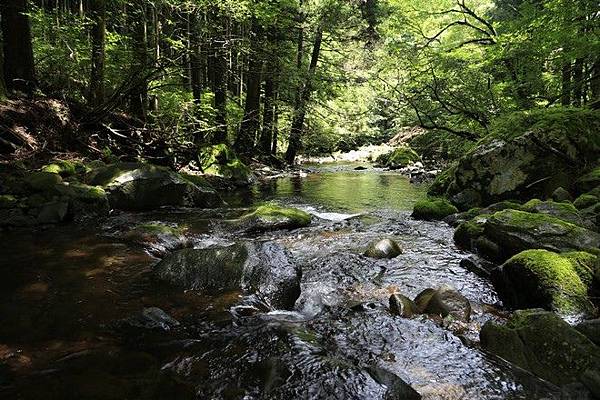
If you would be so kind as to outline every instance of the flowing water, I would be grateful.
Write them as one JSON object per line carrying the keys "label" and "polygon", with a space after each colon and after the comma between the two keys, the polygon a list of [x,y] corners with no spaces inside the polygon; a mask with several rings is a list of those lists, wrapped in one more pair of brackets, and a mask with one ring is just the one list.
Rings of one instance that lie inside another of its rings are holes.
{"label": "flowing water", "polygon": [[[425,195],[425,187],[414,186],[400,174],[378,171],[354,171],[351,166],[322,167],[305,176],[275,179],[227,196],[229,207],[216,210],[166,209],[144,214],[117,214],[99,226],[65,226],[37,232],[9,232],[0,235],[0,398],[21,399],[410,399],[409,384],[425,399],[561,399],[576,398],[535,377],[477,349],[478,327],[491,318],[501,318],[496,293],[488,282],[458,266],[465,256],[452,243],[452,229],[443,223],[414,221],[408,216],[414,202]],[[155,282],[151,271],[158,259],[136,246],[121,239],[114,232],[135,224],[158,221],[186,228],[196,248],[239,240],[274,241],[287,248],[302,271],[301,293],[293,310],[273,310],[258,297],[234,291],[210,297]],[[422,316],[407,319],[391,315],[386,306],[391,293],[400,292],[412,298],[422,290],[449,283],[469,299],[473,308],[472,322],[460,324]],[[302,208],[314,215],[310,228],[241,236],[220,228],[220,221],[240,215],[252,204],[267,200]],[[361,256],[369,241],[389,237],[399,242],[404,252],[393,260],[375,260]],[[171,317],[159,318],[162,329],[151,329],[128,321],[148,307],[159,307]]]}

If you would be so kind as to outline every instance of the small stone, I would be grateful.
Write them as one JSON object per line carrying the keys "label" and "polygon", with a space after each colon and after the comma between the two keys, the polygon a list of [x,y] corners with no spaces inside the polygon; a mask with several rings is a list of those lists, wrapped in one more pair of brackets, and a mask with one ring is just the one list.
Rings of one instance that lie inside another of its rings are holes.
{"label": "small stone", "polygon": [[467,298],[465,297],[455,289],[448,285],[443,285],[437,288],[431,297],[424,312],[428,314],[440,315],[444,317],[450,316],[457,320],[467,322],[470,320],[471,310],[471,305]]}
{"label": "small stone", "polygon": [[390,296],[389,302],[390,312],[395,315],[398,315],[402,317],[409,318],[413,316],[416,312],[417,308],[415,304],[412,300],[405,296],[398,293],[396,293]]}
{"label": "small stone", "polygon": [[368,247],[364,253],[365,256],[373,258],[380,259],[386,258],[389,259],[394,258],[401,254],[402,254],[402,250],[398,244],[394,241],[390,239],[383,239],[376,242],[372,242]]}

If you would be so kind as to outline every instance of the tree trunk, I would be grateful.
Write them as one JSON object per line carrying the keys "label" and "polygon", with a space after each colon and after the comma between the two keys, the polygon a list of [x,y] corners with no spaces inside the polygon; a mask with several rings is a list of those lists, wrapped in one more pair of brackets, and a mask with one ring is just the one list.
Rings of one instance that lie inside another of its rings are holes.
{"label": "tree trunk", "polygon": [[2,100],[6,98],[8,93],[5,85],[4,78],[4,74],[2,70],[4,64],[3,59],[3,51],[1,47],[0,50],[0,100]]}
{"label": "tree trunk", "polygon": [[34,61],[29,18],[27,14],[27,0],[2,0],[0,4],[1,20],[1,25],[3,38],[4,58],[4,77],[6,86],[8,90],[17,90],[29,94],[33,93],[36,85],[35,78]]}
{"label": "tree trunk", "polygon": [[236,150],[241,154],[250,154],[254,147],[256,136],[260,123],[260,91],[263,62],[262,58],[258,54],[261,43],[257,29],[252,29],[256,36],[252,40],[249,65],[246,77],[246,91],[245,110],[244,115],[235,144]]}
{"label": "tree trunk", "polygon": [[293,166],[296,156],[301,144],[301,139],[306,113],[306,106],[310,99],[312,91],[312,81],[317,65],[320,52],[323,33],[323,29],[322,25],[319,25],[316,31],[308,74],[306,81],[302,88],[292,122],[288,146],[285,157],[287,163]]}
{"label": "tree trunk", "polygon": [[600,101],[600,56],[595,58],[596,59],[591,68],[590,86],[591,94],[591,102],[595,102]]}
{"label": "tree trunk", "polygon": [[571,62],[564,62],[562,68],[562,84],[561,99],[561,103],[563,106],[567,106],[571,104]]}
{"label": "tree trunk", "polygon": [[277,68],[272,61],[269,64],[269,69],[265,75],[264,105],[263,124],[260,139],[260,152],[263,154],[270,154],[272,150],[274,120],[275,94],[275,90],[274,75]]}
{"label": "tree trunk", "polygon": [[106,4],[105,0],[91,0],[91,14],[93,23],[91,29],[92,50],[91,63],[91,70],[89,94],[89,101],[93,108],[104,103],[105,99],[105,88],[104,77],[105,55],[106,25]]}
{"label": "tree trunk", "polygon": [[577,58],[575,61],[573,69],[573,105],[577,107],[581,107],[583,96],[584,79],[583,68],[583,59]]}
{"label": "tree trunk", "polygon": [[132,20],[133,28],[132,33],[134,44],[134,49],[132,71],[132,77],[135,81],[134,86],[131,92],[130,105],[130,110],[132,114],[144,121],[146,120],[148,107],[148,82],[143,76],[147,74],[148,68],[148,38],[146,14],[146,7],[144,3],[140,1],[139,5],[132,15]]}
{"label": "tree trunk", "polygon": [[[272,133],[273,131],[272,145],[271,152],[272,156],[277,154],[278,143],[279,129],[279,118],[278,107],[277,102],[275,102],[274,113],[273,128]],[[275,99],[277,99],[278,94],[276,90],[276,94]]]}
{"label": "tree trunk", "polygon": [[210,51],[208,62],[208,78],[211,83],[211,87],[214,94],[215,121],[215,132],[212,138],[212,142],[216,144],[227,142],[227,114],[226,110],[227,98],[227,69],[226,58],[225,38],[222,37],[223,33],[220,27],[219,17],[213,12],[208,22],[217,27],[211,38]]}

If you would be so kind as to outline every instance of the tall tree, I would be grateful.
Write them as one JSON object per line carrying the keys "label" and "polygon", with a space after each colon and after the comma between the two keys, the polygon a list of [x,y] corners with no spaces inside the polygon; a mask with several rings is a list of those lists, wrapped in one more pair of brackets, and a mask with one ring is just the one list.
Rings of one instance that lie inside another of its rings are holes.
{"label": "tall tree", "polygon": [[32,93],[36,85],[33,50],[32,44],[30,23],[28,15],[27,0],[2,0],[0,7],[4,54],[4,73],[5,83],[8,90],[17,90],[26,93]]}
{"label": "tall tree", "polygon": [[93,106],[101,105],[105,100],[105,80],[104,76],[105,62],[106,21],[106,0],[91,0],[90,4],[92,21],[91,32],[92,50],[91,65],[90,88],[90,104]]}
{"label": "tall tree", "polygon": [[306,108],[311,96],[313,88],[313,79],[317,66],[320,54],[323,36],[323,24],[319,23],[316,30],[313,44],[313,48],[307,77],[301,88],[299,97],[294,114],[291,127],[289,141],[285,156],[285,159],[288,164],[294,164],[297,153],[300,148],[302,135],[306,113]]}

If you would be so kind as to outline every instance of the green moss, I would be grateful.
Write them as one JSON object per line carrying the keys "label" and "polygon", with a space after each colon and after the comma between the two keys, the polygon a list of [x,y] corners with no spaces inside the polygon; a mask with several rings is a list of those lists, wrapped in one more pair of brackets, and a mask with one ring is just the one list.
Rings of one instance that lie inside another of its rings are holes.
{"label": "green moss", "polygon": [[595,255],[588,252],[579,251],[577,252],[571,252],[563,253],[560,255],[570,261],[575,271],[585,285],[589,288],[591,288],[594,277],[595,264],[597,263],[598,257]]}
{"label": "green moss", "polygon": [[582,219],[578,212],[577,208],[571,202],[557,202],[549,200],[548,201],[544,201],[537,199],[533,199],[522,206],[521,210],[532,213],[539,213],[548,215],[579,225],[583,225]]}
{"label": "green moss", "polygon": [[282,219],[285,219],[298,226],[308,226],[311,221],[311,215],[299,209],[288,207],[284,207],[274,204],[266,204],[260,206],[253,212],[245,216],[245,218],[252,218],[256,217],[268,221],[278,221]]}
{"label": "green moss", "polygon": [[87,201],[105,200],[107,195],[105,191],[102,187],[98,186],[93,186],[87,185],[77,182],[71,182],[69,183],[65,183],[56,186],[56,190],[61,194],[75,199]]}
{"label": "green moss", "polygon": [[389,153],[380,155],[376,160],[376,163],[381,166],[389,168],[400,168],[405,167],[412,163],[416,162],[421,161],[420,157],[414,150],[407,146],[396,148],[396,149]]}
{"label": "green moss", "polygon": [[183,179],[197,186],[202,187],[211,187],[207,180],[204,176],[185,173],[180,173]]}
{"label": "green moss", "polygon": [[218,144],[200,149],[198,156],[199,163],[202,170],[205,174],[218,176],[233,180],[240,183],[248,183],[251,179],[251,171],[237,156],[234,151],[225,144]]}
{"label": "green moss", "polygon": [[594,204],[600,203],[600,198],[594,195],[590,194],[583,194],[577,198],[573,203],[575,207],[579,210],[582,210],[590,207],[596,205]]}
{"label": "green moss", "polygon": [[412,216],[417,219],[430,220],[440,220],[452,214],[458,213],[458,209],[447,200],[440,198],[432,198],[418,201],[414,206]]}
{"label": "green moss", "polygon": [[527,231],[536,229],[541,225],[552,223],[562,227],[568,230],[576,229],[577,226],[569,222],[560,219],[553,216],[539,213],[533,213],[510,209],[506,209],[493,214],[491,219],[500,221],[504,224],[519,227],[519,230]]}
{"label": "green moss", "polygon": [[457,228],[454,233],[454,240],[457,245],[461,247],[466,249],[470,249],[473,241],[483,235],[484,231],[484,221],[486,220],[474,218],[472,220],[461,223]]}
{"label": "green moss", "polygon": [[[515,306],[536,307],[549,306],[552,310],[565,313],[576,313],[593,308],[587,297],[587,287],[578,275],[573,263],[569,257],[565,257],[560,254],[545,250],[534,249],[524,251],[510,258],[502,267],[505,274],[513,285],[522,285],[521,290],[529,289],[530,293],[521,293],[530,300],[522,302],[517,301]],[[575,259],[581,257],[571,255]],[[538,304],[531,304],[537,301],[541,302]]]}
{"label": "green moss", "polygon": [[62,178],[58,174],[46,172],[31,172],[25,175],[24,180],[25,182],[32,190],[45,192],[52,191],[56,185],[62,183]]}
{"label": "green moss", "polygon": [[61,175],[63,177],[67,177],[75,175],[79,173],[83,173],[88,172],[87,168],[82,162],[74,160],[56,160],[51,163],[45,166],[41,169],[42,171]]}
{"label": "green moss", "polygon": [[578,179],[576,183],[578,189],[582,192],[586,192],[592,190],[592,189],[600,186],[600,166],[597,167]]}

